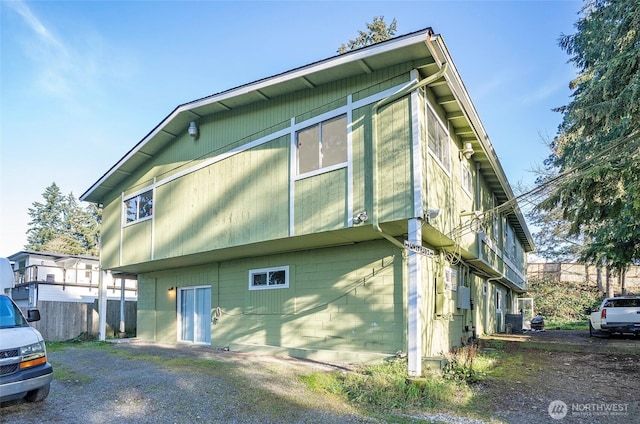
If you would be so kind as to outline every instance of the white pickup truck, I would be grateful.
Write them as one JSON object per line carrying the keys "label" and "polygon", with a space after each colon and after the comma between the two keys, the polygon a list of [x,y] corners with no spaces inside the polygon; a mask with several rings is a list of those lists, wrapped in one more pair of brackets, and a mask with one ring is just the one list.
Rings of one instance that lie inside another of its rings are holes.
{"label": "white pickup truck", "polygon": [[591,337],[598,334],[631,334],[640,335],[640,296],[623,296],[619,297],[613,297],[604,299],[598,311],[592,312],[590,315],[589,329]]}

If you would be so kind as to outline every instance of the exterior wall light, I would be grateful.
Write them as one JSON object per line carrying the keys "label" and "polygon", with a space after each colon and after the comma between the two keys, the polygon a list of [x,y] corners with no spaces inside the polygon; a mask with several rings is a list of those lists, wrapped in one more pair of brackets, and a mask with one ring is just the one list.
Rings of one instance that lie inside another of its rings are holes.
{"label": "exterior wall light", "polygon": [[461,160],[463,155],[468,161],[474,153],[474,151],[472,145],[470,142],[466,142],[465,145],[464,149],[460,151],[460,158]]}
{"label": "exterior wall light", "polygon": [[426,212],[427,222],[431,223],[430,222],[435,219],[440,215],[441,211],[441,209],[435,208],[431,209],[428,209]]}
{"label": "exterior wall light", "polygon": [[198,134],[198,128],[195,121],[191,121],[189,126],[188,129],[188,133],[193,139],[197,138]]}
{"label": "exterior wall light", "polygon": [[364,222],[366,222],[368,219],[368,215],[366,211],[364,211],[357,214],[357,215],[353,217],[353,222],[354,224],[358,224]]}
{"label": "exterior wall light", "polygon": [[171,292],[175,290],[175,289],[173,286],[168,288],[168,292]]}

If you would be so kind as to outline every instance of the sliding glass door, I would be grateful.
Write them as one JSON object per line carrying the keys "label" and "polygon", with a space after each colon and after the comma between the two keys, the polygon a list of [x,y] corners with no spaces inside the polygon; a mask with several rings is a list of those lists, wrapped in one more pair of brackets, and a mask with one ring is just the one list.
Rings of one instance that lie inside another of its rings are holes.
{"label": "sliding glass door", "polygon": [[183,342],[190,342],[196,344],[211,344],[211,286],[202,286],[200,287],[189,287],[179,288],[178,295],[178,341]]}

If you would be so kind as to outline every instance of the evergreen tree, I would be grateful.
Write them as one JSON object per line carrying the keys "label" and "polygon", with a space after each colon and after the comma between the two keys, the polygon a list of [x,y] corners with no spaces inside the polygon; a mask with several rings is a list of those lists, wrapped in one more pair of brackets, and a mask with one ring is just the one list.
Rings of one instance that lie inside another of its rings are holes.
{"label": "evergreen tree", "polygon": [[81,211],[81,224],[79,227],[78,237],[85,253],[94,256],[98,256],[99,254],[100,231],[101,227],[102,209],[98,206],[92,203],[90,203],[87,208]]}
{"label": "evergreen tree", "polygon": [[31,217],[30,227],[27,231],[28,236],[26,249],[36,251],[44,251],[75,255],[85,254],[98,256],[98,242],[101,223],[101,209],[94,205],[90,205],[86,210],[81,207],[72,192],[66,196],[62,195],[60,189],[54,182],[51,186],[47,187],[43,195],[45,203],[34,202],[33,207],[28,209]]}
{"label": "evergreen tree", "polygon": [[384,21],[384,16],[377,16],[373,18],[373,23],[366,23],[367,31],[358,30],[359,35],[354,39],[348,41],[346,45],[342,44],[337,51],[340,55],[341,54],[390,39],[394,36],[397,30],[397,22],[395,18],[393,20],[388,26]]}
{"label": "evergreen tree", "polygon": [[55,182],[46,188],[43,194],[44,203],[34,202],[33,207],[28,209],[28,213],[31,218],[27,232],[27,245],[25,245],[25,249],[36,251],[46,251],[46,246],[55,239],[63,232],[64,210],[64,203],[65,199]]}
{"label": "evergreen tree", "polygon": [[552,154],[546,162],[548,168],[566,176],[555,183],[551,195],[539,206],[546,211],[558,210],[562,219],[569,223],[568,236],[582,235],[590,242],[581,253],[581,259],[594,263],[602,263],[620,270],[640,259],[640,183],[640,3],[636,0],[587,0],[576,25],[577,33],[570,35],[562,35],[559,45],[571,56],[570,60],[577,68],[580,74],[571,82],[572,102],[556,110],[563,114],[563,120],[556,137],[551,144]]}

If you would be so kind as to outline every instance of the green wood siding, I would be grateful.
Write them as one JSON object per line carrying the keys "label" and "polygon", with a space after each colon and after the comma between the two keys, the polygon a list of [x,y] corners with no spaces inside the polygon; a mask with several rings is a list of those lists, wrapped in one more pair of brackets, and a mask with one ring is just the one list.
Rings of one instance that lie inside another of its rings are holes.
{"label": "green wood siding", "polygon": [[295,235],[299,235],[346,228],[347,224],[347,169],[344,168],[300,180],[295,182],[294,206],[295,214]]}
{"label": "green wood siding", "polygon": [[121,196],[118,196],[103,205],[103,209],[101,229],[101,241],[100,258],[102,269],[110,269],[119,266],[121,230],[122,230],[122,218],[121,220],[122,207]]}
{"label": "green wood siding", "polygon": [[156,296],[157,288],[155,279],[138,275],[138,290],[137,313],[137,337],[143,340],[156,341]]}
{"label": "green wood siding", "polygon": [[411,115],[409,98],[405,97],[389,105],[379,112],[378,140],[379,192],[380,217],[381,221],[389,221],[413,217],[413,199],[411,147]]}
{"label": "green wood siding", "polygon": [[353,202],[354,213],[365,210],[371,211],[372,202],[369,193],[372,193],[371,180],[371,150],[370,146],[371,134],[371,122],[370,115],[371,107],[363,107],[353,111],[351,132],[352,140],[352,164],[353,186],[352,198]]}
{"label": "green wood siding", "polygon": [[150,260],[151,258],[151,236],[153,221],[151,220],[148,220],[124,227],[122,233],[122,238],[123,242],[122,247],[122,259],[123,263],[138,263]]}
{"label": "green wood siding", "polygon": [[[426,139],[426,108],[424,99],[420,102],[422,109],[420,113],[423,118],[421,122],[421,133],[423,137],[423,145],[422,156],[425,166],[424,172],[425,202],[423,210],[438,208],[441,212],[433,224],[439,231],[460,244],[463,249],[473,251],[475,242],[475,235],[467,229],[460,231],[470,218],[461,218],[461,212],[473,210],[473,193],[469,194],[462,188],[462,161],[458,154],[462,144],[457,138],[455,134],[449,133],[449,147],[450,157],[449,170],[445,169],[429,148]],[[431,96],[427,96],[428,100],[443,123],[446,125],[446,116],[440,107],[435,104]],[[476,172],[473,168],[473,162],[469,162],[473,179]]]}
{"label": "green wood siding", "polygon": [[[281,346],[306,349],[377,352],[391,354],[404,349],[406,329],[403,293],[403,262],[400,253],[386,242],[366,242],[357,247],[347,246],[248,259],[148,274],[143,276],[140,287],[146,293],[139,309],[139,335],[141,339],[175,343],[176,310],[175,297],[167,288],[212,283],[212,308],[221,307],[221,318],[211,326],[213,346],[224,347],[236,343],[251,345]],[[289,266],[289,288],[266,290],[248,290],[249,270],[282,266]],[[151,294],[156,294],[157,317],[152,314]]]}
{"label": "green wood siding", "polygon": [[289,173],[289,140],[287,136],[236,155],[158,187],[155,202],[155,259],[183,255],[259,241],[286,237],[288,233],[289,213],[288,189]]}
{"label": "green wood siding", "polygon": [[[350,94],[354,102],[408,81],[410,71],[417,63],[409,62],[360,77],[335,81],[325,85],[199,118],[200,134],[196,140],[180,133],[115,191],[113,195],[129,194],[155,184],[154,217],[151,222],[137,223],[121,229],[119,224],[122,211],[120,200],[110,201],[105,209],[105,221],[111,224],[104,232],[103,247],[108,252],[105,263],[112,267],[199,253],[217,249],[288,237],[292,218],[296,235],[345,228],[349,220],[348,201],[352,201],[354,212],[370,209],[371,124],[370,105],[353,112],[352,144],[353,198],[349,199],[347,170],[341,170],[294,182],[291,191],[290,158],[291,141],[288,135],[226,158],[189,173],[180,173],[260,138],[289,127],[292,116],[297,123],[345,105]],[[403,219],[412,216],[411,197],[410,102],[405,98],[393,103],[380,112],[381,123],[380,176],[383,182],[381,209],[383,220]],[[289,217],[292,204],[295,216]]]}

